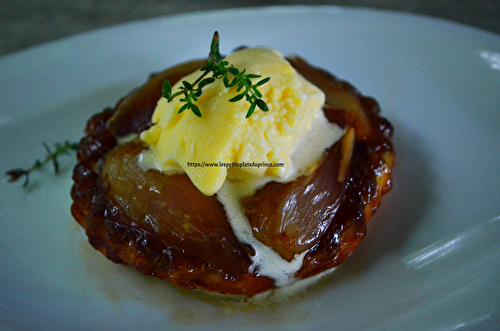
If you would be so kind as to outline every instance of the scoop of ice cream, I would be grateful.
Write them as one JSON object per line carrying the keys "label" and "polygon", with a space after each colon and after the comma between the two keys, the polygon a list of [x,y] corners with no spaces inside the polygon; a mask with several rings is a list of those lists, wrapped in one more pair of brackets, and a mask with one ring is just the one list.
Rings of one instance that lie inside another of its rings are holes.
{"label": "scoop of ice cream", "polygon": [[[270,81],[259,87],[269,110],[264,112],[257,108],[251,117],[245,118],[250,104],[244,98],[236,102],[228,101],[238,94],[236,87],[226,88],[221,78],[205,87],[197,103],[203,117],[198,117],[190,111],[178,112],[183,104],[178,97],[169,103],[164,97],[160,99],[152,118],[153,126],[148,130],[143,132],[140,137],[150,148],[141,155],[141,164],[146,167],[158,169],[168,174],[179,173],[186,173],[197,188],[206,195],[211,195],[217,192],[227,178],[238,180],[254,179],[267,176],[279,178],[285,178],[293,168],[291,156],[295,145],[308,129],[324,103],[325,98],[324,93],[297,73],[281,53],[275,50],[263,48],[247,48],[235,52],[224,59],[234,66],[249,73],[261,75],[255,82],[265,77],[271,77]],[[172,90],[176,91],[183,80],[193,82],[202,74],[199,70],[182,79]]]}

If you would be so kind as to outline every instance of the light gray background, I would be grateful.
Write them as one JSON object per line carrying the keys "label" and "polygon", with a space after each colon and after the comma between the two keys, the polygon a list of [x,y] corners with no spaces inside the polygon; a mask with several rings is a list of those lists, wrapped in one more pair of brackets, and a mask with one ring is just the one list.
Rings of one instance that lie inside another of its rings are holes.
{"label": "light gray background", "polygon": [[412,1],[390,0],[318,0],[314,1],[294,0],[238,0],[234,1],[224,0],[85,0],[78,1],[70,0],[0,0],[0,56],[18,51],[32,46],[78,33],[107,26],[146,18],[198,11],[233,8],[280,5],[310,5],[314,4],[376,8],[415,13],[450,20],[469,25],[500,34],[500,0],[426,0]]}

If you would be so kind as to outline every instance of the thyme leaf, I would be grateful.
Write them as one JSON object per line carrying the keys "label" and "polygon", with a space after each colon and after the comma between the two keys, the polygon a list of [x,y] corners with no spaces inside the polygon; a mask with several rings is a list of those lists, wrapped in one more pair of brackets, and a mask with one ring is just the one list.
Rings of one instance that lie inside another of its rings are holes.
{"label": "thyme leaf", "polygon": [[15,182],[24,177],[23,187],[27,187],[29,181],[29,177],[32,172],[40,169],[48,163],[52,163],[54,169],[54,173],[58,174],[60,169],[59,165],[58,158],[63,155],[69,155],[71,151],[75,151],[78,147],[78,143],[68,142],[70,141],[65,141],[63,144],[59,143],[54,143],[54,150],[52,150],[48,144],[44,142],[43,145],[47,153],[47,154],[43,160],[37,159],[31,167],[26,169],[21,168],[17,168],[6,171],[6,176],[8,176],[8,182]]}
{"label": "thyme leaf", "polygon": [[[232,102],[236,102],[243,99],[250,103],[246,118],[250,117],[254,112],[256,107],[265,112],[269,111],[267,105],[262,98],[262,94],[257,88],[267,83],[271,79],[269,77],[259,80],[255,85],[251,79],[261,78],[261,75],[251,74],[246,74],[244,68],[242,71],[222,59],[219,49],[219,33],[215,31],[211,44],[207,63],[201,68],[202,74],[192,83],[185,81],[181,81],[182,85],[174,94],[171,84],[166,78],[163,83],[162,96],[170,102],[177,97],[185,96],[178,100],[184,103],[178,111],[179,114],[185,110],[190,110],[198,117],[202,116],[200,109],[196,104],[197,99],[202,93],[203,88],[210,84],[214,83],[217,79],[222,79],[223,83],[226,88],[230,88],[236,86],[238,94],[227,101]],[[207,77],[210,73],[212,76]]]}

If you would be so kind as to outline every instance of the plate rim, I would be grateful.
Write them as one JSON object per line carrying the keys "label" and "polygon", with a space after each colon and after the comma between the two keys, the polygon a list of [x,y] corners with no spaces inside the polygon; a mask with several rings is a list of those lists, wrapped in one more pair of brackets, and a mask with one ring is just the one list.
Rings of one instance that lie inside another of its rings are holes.
{"label": "plate rim", "polygon": [[392,9],[377,8],[366,6],[346,6],[334,5],[312,4],[305,5],[301,4],[285,4],[283,5],[255,6],[247,6],[243,7],[203,10],[196,10],[188,12],[168,14],[137,19],[133,20],[90,29],[40,43],[0,56],[0,63],[5,59],[18,56],[51,46],[53,44],[58,44],[66,42],[70,40],[84,37],[95,34],[102,33],[108,30],[122,29],[130,26],[146,24],[157,21],[159,22],[167,20],[187,20],[199,17],[216,16],[240,15],[249,13],[253,14],[258,12],[267,13],[276,13],[280,14],[287,13],[299,13],[307,11],[313,11],[319,13],[331,12],[340,13],[343,11],[348,11],[366,14],[387,15],[394,17],[406,17],[411,19],[424,20],[435,23],[476,32],[482,34],[495,38],[500,42],[500,34],[478,27],[465,23],[435,16]]}

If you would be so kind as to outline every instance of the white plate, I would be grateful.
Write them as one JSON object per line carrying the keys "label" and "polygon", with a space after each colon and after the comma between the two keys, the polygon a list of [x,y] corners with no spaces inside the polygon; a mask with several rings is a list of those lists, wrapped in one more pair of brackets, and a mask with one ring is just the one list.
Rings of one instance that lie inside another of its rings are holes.
{"label": "white plate", "polygon": [[222,52],[227,53],[241,44],[270,46],[286,54],[295,53],[353,83],[365,94],[377,97],[387,118],[394,124],[397,159],[393,188],[369,226],[367,238],[352,258],[303,296],[269,308],[242,308],[210,301],[106,260],[86,243],[85,235],[69,214],[72,158],[61,159],[62,175],[53,178],[50,168],[32,176],[29,190],[2,180],[0,195],[0,325],[9,330],[178,330],[280,329],[395,330],[497,329],[500,322],[500,190],[500,108],[500,36],[456,24],[417,16],[380,11],[326,7],[293,7],[231,10],[154,19],[91,32],[0,58],[0,111],[1,171],[30,164],[44,153],[40,143],[79,139],[86,119],[144,81],[150,73],[191,58],[206,57],[213,30],[220,31]]}

